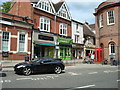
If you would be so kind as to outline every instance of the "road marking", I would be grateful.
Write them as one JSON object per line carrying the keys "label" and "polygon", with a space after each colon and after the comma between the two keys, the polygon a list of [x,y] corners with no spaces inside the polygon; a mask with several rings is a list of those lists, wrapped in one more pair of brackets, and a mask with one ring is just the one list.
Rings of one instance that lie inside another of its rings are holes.
{"label": "road marking", "polygon": [[118,83],[120,80],[117,80]]}
{"label": "road marking", "polygon": [[69,74],[74,75],[79,75],[79,74],[72,72],[68,72]]}
{"label": "road marking", "polygon": [[96,85],[86,85],[88,86],[77,87],[74,89],[85,88],[94,87]]}
{"label": "road marking", "polygon": [[0,81],[2,84],[3,82],[3,80]]}
{"label": "road marking", "polygon": [[99,72],[90,72],[92,73],[87,73],[90,74],[97,74]]}
{"label": "road marking", "polygon": [[105,73],[109,73],[110,71],[109,69],[108,71],[104,71]]}
{"label": "road marking", "polygon": [[11,82],[11,80],[5,80],[5,82]]}
{"label": "road marking", "polygon": [[32,78],[18,78],[15,80],[22,80],[31,79],[32,81]]}

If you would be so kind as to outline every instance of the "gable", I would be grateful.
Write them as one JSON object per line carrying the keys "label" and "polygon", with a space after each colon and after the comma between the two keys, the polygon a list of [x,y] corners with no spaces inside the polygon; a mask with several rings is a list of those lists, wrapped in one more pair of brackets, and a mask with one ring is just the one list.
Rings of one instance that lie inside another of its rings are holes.
{"label": "gable", "polygon": [[54,10],[52,2],[48,0],[39,0],[37,4],[36,3],[35,8],[37,8],[44,11],[54,14],[55,12],[55,10]]}
{"label": "gable", "polygon": [[67,6],[65,2],[64,2],[58,11],[57,14],[59,16],[66,19],[71,20],[71,16]]}

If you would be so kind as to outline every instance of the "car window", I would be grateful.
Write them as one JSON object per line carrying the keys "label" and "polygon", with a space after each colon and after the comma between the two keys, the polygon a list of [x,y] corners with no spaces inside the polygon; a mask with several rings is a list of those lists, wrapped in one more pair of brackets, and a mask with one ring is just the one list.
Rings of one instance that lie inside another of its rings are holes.
{"label": "car window", "polygon": [[42,61],[45,63],[54,61],[54,59],[50,58],[46,58]]}

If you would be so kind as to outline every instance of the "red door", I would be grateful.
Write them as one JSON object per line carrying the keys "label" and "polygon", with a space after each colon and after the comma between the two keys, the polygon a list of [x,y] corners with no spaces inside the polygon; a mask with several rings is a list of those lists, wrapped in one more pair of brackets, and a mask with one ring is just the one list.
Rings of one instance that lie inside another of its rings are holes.
{"label": "red door", "polygon": [[95,62],[102,62],[103,60],[103,52],[102,48],[96,48],[95,51]]}

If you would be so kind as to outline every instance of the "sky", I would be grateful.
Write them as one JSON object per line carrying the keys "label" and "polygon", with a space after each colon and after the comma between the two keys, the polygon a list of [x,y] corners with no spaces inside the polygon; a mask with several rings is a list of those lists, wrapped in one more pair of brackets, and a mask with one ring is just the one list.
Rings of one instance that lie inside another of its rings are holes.
{"label": "sky", "polygon": [[[106,0],[65,0],[65,1],[67,5],[69,10],[72,17],[72,19],[76,20],[83,23],[86,21],[90,24],[94,24],[95,22],[95,18],[93,14],[95,12],[95,8],[97,8],[99,4],[103,2],[104,1]],[[55,3],[56,3],[60,1],[61,0],[50,0]],[[8,1],[10,0],[0,0],[0,4],[2,4],[2,2]]]}

